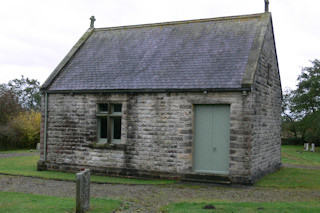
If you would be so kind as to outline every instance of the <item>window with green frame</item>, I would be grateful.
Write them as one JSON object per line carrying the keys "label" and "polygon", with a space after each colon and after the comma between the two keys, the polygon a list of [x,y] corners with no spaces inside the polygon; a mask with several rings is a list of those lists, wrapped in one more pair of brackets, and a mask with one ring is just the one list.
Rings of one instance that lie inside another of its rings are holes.
{"label": "window with green frame", "polygon": [[98,126],[98,143],[120,143],[121,141],[121,128],[122,108],[122,104],[112,103],[100,103],[97,108],[98,108],[97,112]]}

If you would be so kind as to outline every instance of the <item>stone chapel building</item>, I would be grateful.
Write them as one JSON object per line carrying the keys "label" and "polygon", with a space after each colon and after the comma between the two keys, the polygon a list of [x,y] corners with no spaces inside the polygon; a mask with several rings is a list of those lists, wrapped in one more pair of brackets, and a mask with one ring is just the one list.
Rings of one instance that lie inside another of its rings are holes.
{"label": "stone chapel building", "polygon": [[276,170],[281,166],[280,148],[281,116],[281,103],[282,97],[278,63],[271,14],[266,12],[260,14],[131,26],[103,28],[90,27],[48,78],[41,88],[42,96],[41,151],[38,170],[78,171],[83,168],[89,168],[94,174],[141,178],[159,178],[211,182],[221,182],[251,184],[263,176]]}

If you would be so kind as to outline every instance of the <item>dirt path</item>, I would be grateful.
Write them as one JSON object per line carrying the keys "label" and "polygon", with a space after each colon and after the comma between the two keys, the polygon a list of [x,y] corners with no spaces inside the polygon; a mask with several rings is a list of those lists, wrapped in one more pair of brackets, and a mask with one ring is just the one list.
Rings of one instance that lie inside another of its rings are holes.
{"label": "dirt path", "polygon": [[29,153],[0,153],[0,158],[4,158],[15,157],[24,156],[28,156],[39,155],[39,151],[35,151],[35,150]]}
{"label": "dirt path", "polygon": [[290,164],[283,164],[283,167],[292,168],[296,168],[307,169],[320,170],[320,166],[316,165],[306,165]]}
{"label": "dirt path", "polygon": [[[316,190],[284,189],[257,187],[226,187],[213,185],[199,186],[200,185],[187,186],[178,184],[174,185],[159,186],[141,185],[106,184],[101,184],[91,183],[91,197],[100,198],[119,199],[124,201],[130,208],[125,212],[157,212],[158,207],[174,202],[188,201],[197,199],[204,200],[212,200],[212,199],[244,202],[248,201],[252,202],[279,201],[303,201],[313,199],[320,199],[320,192]],[[0,175],[0,191],[7,191],[59,196],[75,198],[75,182],[48,180],[26,177]]]}

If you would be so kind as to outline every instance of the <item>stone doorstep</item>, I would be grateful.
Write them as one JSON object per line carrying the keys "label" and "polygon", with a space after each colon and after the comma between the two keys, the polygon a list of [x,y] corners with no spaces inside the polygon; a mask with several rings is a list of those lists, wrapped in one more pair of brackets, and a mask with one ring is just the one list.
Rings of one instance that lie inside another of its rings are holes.
{"label": "stone doorstep", "polygon": [[229,175],[225,175],[207,174],[191,173],[189,174],[185,174],[181,176],[181,181],[194,182],[212,183],[226,184],[230,184],[232,183],[230,179]]}

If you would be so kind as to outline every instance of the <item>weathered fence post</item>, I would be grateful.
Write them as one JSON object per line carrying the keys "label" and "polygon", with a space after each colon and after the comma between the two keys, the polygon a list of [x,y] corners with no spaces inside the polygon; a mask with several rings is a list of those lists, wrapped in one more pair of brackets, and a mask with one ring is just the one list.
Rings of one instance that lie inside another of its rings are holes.
{"label": "weathered fence post", "polygon": [[315,152],[315,145],[316,144],[312,143],[310,151],[313,152]]}
{"label": "weathered fence post", "polygon": [[76,174],[76,213],[83,213],[89,210],[90,208],[90,171],[89,169],[85,169],[85,170],[80,172]]}

